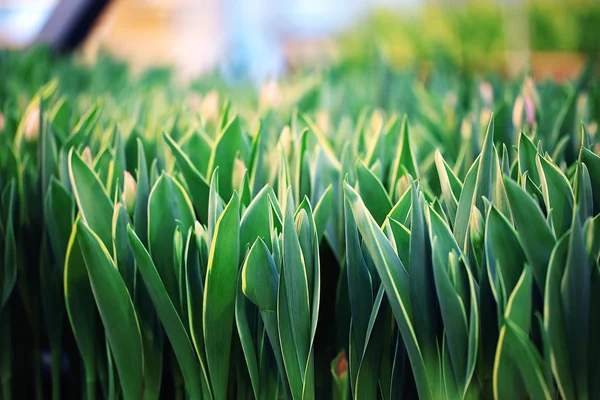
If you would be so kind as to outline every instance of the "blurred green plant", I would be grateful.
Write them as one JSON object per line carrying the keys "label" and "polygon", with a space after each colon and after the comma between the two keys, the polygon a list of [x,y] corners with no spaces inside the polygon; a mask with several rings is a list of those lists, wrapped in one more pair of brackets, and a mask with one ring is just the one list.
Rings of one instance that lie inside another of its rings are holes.
{"label": "blurred green plant", "polygon": [[211,75],[188,87],[174,84],[165,70],[133,78],[124,65],[104,57],[92,68],[36,50],[1,54],[0,124],[0,377],[3,398],[125,398],[259,399],[534,398],[597,398],[600,394],[598,333],[600,300],[600,143],[597,131],[600,118],[600,83],[591,64],[577,81],[567,84],[478,78],[452,73],[445,64],[435,64],[425,81],[414,71],[397,72],[377,58],[369,69],[349,59],[317,73],[307,71],[260,88],[231,88]]}

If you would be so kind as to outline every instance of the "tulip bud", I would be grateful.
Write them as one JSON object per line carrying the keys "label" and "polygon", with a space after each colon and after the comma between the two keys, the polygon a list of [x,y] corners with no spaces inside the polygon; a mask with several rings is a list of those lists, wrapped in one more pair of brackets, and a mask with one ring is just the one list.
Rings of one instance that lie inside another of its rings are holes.
{"label": "tulip bud", "polygon": [[348,391],[349,393],[348,374],[348,362],[344,351],[343,349],[333,361],[331,366],[331,370],[333,377],[333,399],[345,399],[350,397]]}
{"label": "tulip bud", "polygon": [[488,106],[493,105],[493,90],[492,85],[488,82],[482,82],[480,85],[480,95],[485,105]]}
{"label": "tulip bud", "polygon": [[186,103],[188,107],[192,110],[196,111],[200,109],[201,109],[202,103],[202,98],[199,94],[194,92],[194,93],[189,94],[186,98]]}
{"label": "tulip bud", "polygon": [[202,104],[200,110],[201,117],[206,121],[216,122],[219,116],[219,95],[217,91],[213,90],[206,94],[206,95],[202,101]]}
{"label": "tulip bud", "polygon": [[2,113],[0,111],[0,134],[2,134],[4,129],[5,123],[4,117]]}
{"label": "tulip bud", "polygon": [[527,77],[524,84],[523,93],[531,98],[534,104],[539,104],[540,101],[539,94],[535,86],[535,83],[532,77]]}
{"label": "tulip bud", "polygon": [[266,109],[272,108],[273,109],[277,109],[281,105],[282,99],[281,91],[279,86],[276,81],[271,80],[264,83],[261,89],[259,103],[261,108]]}
{"label": "tulip bud", "polygon": [[337,356],[337,361],[335,365],[335,374],[337,378],[343,377],[347,374],[348,368],[348,364],[347,359],[345,355],[345,353],[342,349],[342,351],[338,357]]}
{"label": "tulip bud", "polygon": [[83,151],[81,155],[82,160],[91,168],[93,167],[93,161],[91,151],[92,150],[88,147],[90,146],[86,146]]}
{"label": "tulip bud", "polygon": [[34,108],[30,109],[24,117],[25,121],[24,128],[24,139],[27,141],[37,141],[39,136],[40,124],[40,111],[39,106]]}
{"label": "tulip bud", "polygon": [[122,193],[122,197],[123,203],[125,207],[129,214],[133,214],[137,189],[137,185],[134,179],[128,171],[124,171],[124,188]]}
{"label": "tulip bud", "polygon": [[528,124],[530,128],[533,128],[535,124],[535,115],[536,117],[535,109],[535,105],[533,99],[528,95],[526,95],[524,99],[525,113],[527,121]]}
{"label": "tulip bud", "polygon": [[520,95],[516,98],[515,103],[513,109],[512,117],[513,125],[515,129],[520,130],[522,127],[523,113],[524,105],[524,101],[523,96]]}
{"label": "tulip bud", "polygon": [[590,122],[586,127],[589,134],[592,138],[595,137],[596,133],[598,129],[598,123],[596,122]]}

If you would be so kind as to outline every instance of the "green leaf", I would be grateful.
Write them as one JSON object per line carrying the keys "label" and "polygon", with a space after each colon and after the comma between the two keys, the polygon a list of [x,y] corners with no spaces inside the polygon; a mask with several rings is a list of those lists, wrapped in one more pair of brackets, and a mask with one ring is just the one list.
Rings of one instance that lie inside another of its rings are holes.
{"label": "green leaf", "polygon": [[[488,124],[479,162],[473,198],[471,206],[476,206],[483,215],[486,212],[483,201],[483,197],[490,199],[492,198],[493,173],[495,152],[493,147],[494,133],[494,117],[493,113]],[[464,245],[463,243],[459,242],[459,244]]]}
{"label": "green leaf", "polygon": [[17,249],[13,219],[15,212],[15,203],[16,197],[14,180],[4,189],[2,198],[8,196],[8,204],[6,208],[6,221],[2,237],[3,241],[2,257],[2,264],[0,267],[0,313],[1,315],[14,288],[17,277]]}
{"label": "green leaf", "polygon": [[[600,346],[597,340],[592,339],[597,338],[600,333],[600,315],[599,311],[600,299],[600,270],[597,268],[592,268],[590,283],[590,325],[589,338],[592,338],[589,342],[589,360],[597,360],[600,355]],[[589,396],[591,399],[600,397],[600,369],[594,367],[594,361],[590,361],[588,369],[589,374],[588,378],[590,387],[589,388]]]}
{"label": "green leaf", "polygon": [[412,203],[412,184],[400,198],[389,213],[387,217],[390,219],[393,219],[400,223],[404,225],[408,225],[408,218]]}
{"label": "green leaf", "polygon": [[542,360],[534,345],[530,341],[527,335],[519,326],[509,319],[506,322],[505,328],[507,333],[506,338],[507,343],[511,343],[508,347],[508,351],[515,363],[526,387],[528,396],[532,399],[550,399],[551,395],[550,390],[547,385],[543,371]]}
{"label": "green leaf", "polygon": [[[500,162],[496,148],[494,152],[493,179],[493,184],[491,201],[506,218],[512,223],[512,217],[510,209],[510,205],[504,184],[503,178],[509,171],[504,172],[500,163]],[[482,216],[486,214],[482,212]]]}
{"label": "green leaf", "polygon": [[325,153],[335,169],[339,171],[341,168],[341,164],[336,155],[334,150],[330,143],[325,134],[312,120],[308,115],[302,113],[302,117],[310,130],[315,136],[320,146]]}
{"label": "green leaf", "polygon": [[191,203],[186,193],[179,183],[169,176],[162,174],[155,184],[150,193],[148,201],[148,247],[168,294],[181,316],[180,302],[177,278],[173,260],[174,252],[173,239],[176,227],[185,232],[194,225],[195,219]]}
{"label": "green leaf", "polygon": [[600,260],[600,215],[595,216],[597,217],[587,219],[583,227],[586,244],[587,253],[588,253],[590,265],[594,265],[594,260]]}
{"label": "green leaf", "polygon": [[308,278],[304,258],[296,232],[293,216],[293,211],[290,206],[293,203],[291,189],[287,193],[288,204],[285,211],[285,218],[283,228],[283,259],[279,283],[277,313],[278,317],[280,341],[282,346],[282,352],[291,391],[294,398],[301,398],[303,391],[305,369],[309,355],[311,326],[310,325],[310,312]]}
{"label": "green leaf", "polygon": [[[143,283],[140,271],[136,267],[135,278],[135,296],[134,300],[138,314],[144,349],[144,360],[145,366],[144,375],[145,383],[144,392],[149,399],[158,398],[160,391],[162,372],[163,348],[163,332],[151,299]],[[134,208],[134,229],[145,247],[148,243],[148,201],[150,190],[148,174],[148,169],[142,140],[136,138],[137,148],[137,187]]]}
{"label": "green leaf", "polygon": [[86,382],[90,384],[96,381],[97,342],[100,338],[97,333],[97,326],[99,317],[92,292],[86,266],[77,236],[77,228],[80,217],[78,216],[70,237],[65,258],[64,280],[65,304],[71,327],[84,364]]}
{"label": "green leaf", "polygon": [[63,148],[77,147],[84,143],[88,142],[90,136],[99,119],[101,111],[101,105],[98,102],[80,117],[79,121],[73,129],[71,134],[63,144]]}
{"label": "green leaf", "polygon": [[488,275],[493,293],[497,303],[503,307],[505,304],[521,276],[524,267],[526,262],[526,257],[516,233],[504,215],[503,215],[493,206],[491,206],[487,216],[485,236],[485,251],[487,259],[487,265]]}
{"label": "green leaf", "polygon": [[73,149],[69,153],[69,175],[74,195],[83,220],[100,238],[103,244],[108,248],[112,248],[112,227],[113,205],[104,188],[96,175],[92,170],[80,157]]}
{"label": "green leaf", "polygon": [[463,189],[460,197],[455,220],[453,226],[453,232],[457,242],[463,246],[464,246],[468,231],[468,227],[476,186],[479,161],[478,157],[468,171],[463,182]]}
{"label": "green leaf", "polygon": [[209,206],[207,201],[209,197],[209,192],[210,188],[205,178],[194,165],[188,156],[171,137],[165,132],[163,136],[167,144],[175,157],[178,166],[182,172],[190,191],[190,195],[194,206],[199,216],[200,220],[204,222],[208,221],[208,210]]}
{"label": "green leaf", "polygon": [[567,346],[572,374],[574,380],[576,396],[581,399],[588,395],[589,342],[590,306],[590,290],[591,268],[589,264],[580,221],[576,210],[572,217],[573,222],[569,239],[569,248],[567,254],[565,269],[561,284],[560,295],[562,302],[564,325],[566,332]]}
{"label": "green leaf", "polygon": [[357,182],[357,188],[367,207],[379,225],[383,224],[386,217],[392,208],[392,204],[382,184],[377,178],[363,163],[359,161],[356,166]]}
{"label": "green leaf", "polygon": [[505,177],[504,182],[518,234],[524,251],[531,266],[538,287],[543,291],[546,278],[546,269],[555,240],[554,236],[548,227],[539,207],[533,198],[508,177]]}
{"label": "green leaf", "polygon": [[275,194],[270,186],[265,186],[256,196],[252,201],[242,216],[240,228],[240,249],[243,255],[248,248],[254,244],[257,238],[264,240],[269,248],[272,248],[270,235],[271,231],[272,219],[271,199],[275,198]]}
{"label": "green leaf", "polygon": [[177,311],[170,298],[150,255],[137,236],[131,226],[128,226],[128,235],[135,257],[145,285],[169,339],[183,376],[188,394],[192,398],[207,398],[212,399],[207,373],[203,365],[199,362],[189,337]]}
{"label": "green leaf", "polygon": [[593,190],[589,172],[585,163],[578,163],[576,167],[575,176],[573,186],[573,190],[575,194],[575,202],[577,205],[579,211],[581,223],[584,223],[588,217],[593,217],[594,215],[593,206],[594,208],[593,199]]}
{"label": "green leaf", "polygon": [[333,194],[334,196],[333,186],[330,184],[322,195],[320,199],[315,206],[314,215],[317,233],[317,237],[319,244],[325,231],[327,224],[330,220],[333,212]]}
{"label": "green leaf", "polygon": [[46,129],[42,129],[41,135],[40,152],[40,179],[42,198],[45,199],[53,176],[58,175],[58,158],[56,141],[52,131],[48,126]]}
{"label": "green leaf", "polygon": [[442,319],[444,323],[444,336],[446,341],[452,368],[456,380],[460,382],[462,375],[466,372],[468,345],[468,324],[465,306],[460,296],[454,288],[449,275],[444,264],[454,265],[460,268],[460,264],[456,260],[457,255],[454,253],[448,253],[446,261],[442,258],[443,252],[437,251],[437,237],[433,236],[432,251],[440,256],[435,256],[433,260],[435,283],[435,288],[439,302]]}
{"label": "green leaf", "polygon": [[575,392],[574,379],[571,373],[572,369],[569,358],[569,351],[567,345],[567,336],[565,326],[565,320],[561,295],[561,284],[566,266],[567,258],[569,247],[569,233],[558,240],[552,252],[548,267],[548,271],[546,285],[546,289],[544,295],[544,324],[550,344],[551,357],[550,361],[553,373],[562,397],[566,399],[575,398]]}
{"label": "green leaf", "polygon": [[261,238],[257,238],[250,250],[243,265],[241,287],[242,291],[246,297],[262,311],[269,312],[276,312],[277,308],[277,289],[279,282],[279,273],[267,246]]}
{"label": "green leaf", "polygon": [[218,193],[219,189],[219,169],[217,168],[213,173],[211,180],[210,187],[209,203],[208,208],[208,213],[207,234],[209,243],[212,243],[217,222],[219,218],[223,211],[224,205],[222,200]]}
{"label": "green leaf", "polygon": [[519,136],[518,145],[518,156],[519,176],[524,175],[527,171],[535,185],[540,185],[540,178],[536,160],[538,154],[538,150],[528,136],[521,132]]}
{"label": "green leaf", "polygon": [[410,298],[409,279],[407,272],[386,237],[366,208],[359,196],[349,185],[345,183],[344,188],[345,195],[350,205],[360,232],[378,271],[387,294],[392,309],[404,341],[412,366],[418,392],[421,398],[429,399],[433,398],[431,385],[428,379],[428,371],[412,323],[412,306]]}
{"label": "green leaf", "polygon": [[[352,321],[353,337],[356,345],[360,351],[366,347],[366,332],[373,305],[373,291],[371,276],[368,269],[362,254],[357,227],[350,207],[345,200],[345,213],[346,267],[351,315],[352,315]],[[352,388],[356,383],[352,382]],[[352,376],[353,381],[356,376]]]}
{"label": "green leaf", "polygon": [[74,219],[74,201],[67,189],[54,177],[51,180],[45,200],[45,206],[44,213],[46,220],[46,227],[48,234],[48,238],[52,247],[53,254],[56,259],[56,264],[61,268],[61,276],[65,263],[65,256]]}
{"label": "green leaf", "polygon": [[285,392],[289,393],[285,369],[281,352],[281,348],[278,331],[277,316],[276,310],[277,310],[279,275],[275,262],[263,240],[259,238],[252,246],[244,263],[242,270],[242,291],[247,298],[259,308],[263,322],[273,350]]}
{"label": "green leaf", "polygon": [[392,194],[397,182],[400,178],[402,174],[402,169],[406,167],[406,170],[412,177],[417,178],[419,177],[419,172],[412,147],[409,128],[406,115],[402,119],[402,126],[395,159],[394,160],[391,167],[388,185],[389,194]]}
{"label": "green leaf", "polygon": [[527,336],[530,329],[530,323],[532,303],[532,275],[529,268],[525,268],[522,273],[518,282],[511,294],[508,300],[504,317],[505,322],[500,332],[494,365],[493,387],[495,399],[512,398],[519,398],[523,395],[521,386],[525,377],[517,372],[518,364],[523,361],[519,355],[514,350],[519,347],[519,340],[513,335],[513,331],[506,326],[509,320]]}
{"label": "green leaf", "polygon": [[113,254],[116,265],[124,281],[131,296],[134,296],[135,276],[135,260],[127,236],[127,227],[130,222],[129,216],[125,208],[120,202],[115,205],[114,211],[112,228],[113,234]]}
{"label": "green leaf", "polygon": [[202,363],[205,359],[205,351],[203,331],[203,323],[202,312],[204,293],[204,277],[202,273],[201,266],[204,260],[201,259],[201,237],[204,232],[202,226],[196,221],[194,228],[190,228],[187,235],[184,263],[185,283],[185,287],[188,315],[189,332],[195,349]]}
{"label": "green leaf", "polygon": [[383,347],[383,342],[382,337],[384,333],[384,327],[387,307],[381,305],[385,291],[381,285],[375,300],[366,331],[365,345],[361,353],[361,360],[354,387],[354,398],[358,399],[373,398],[377,397],[379,369]]}
{"label": "green leaf", "polygon": [[256,309],[244,295],[242,291],[242,270],[239,271],[235,302],[235,321],[248,371],[250,377],[252,388],[255,398],[259,398],[260,392],[259,373],[259,369],[255,345],[255,339],[252,334],[249,313],[256,314]]}
{"label": "green leaf", "polygon": [[231,198],[234,188],[233,179],[233,171],[236,157],[239,156],[243,160],[245,160],[249,151],[247,140],[241,128],[239,116],[235,116],[223,127],[222,131],[216,139],[214,143],[213,149],[209,163],[208,174],[210,176],[218,166],[219,167],[221,180],[220,193],[224,198]]}
{"label": "green leaf", "polygon": [[431,258],[431,253],[429,238],[426,232],[425,222],[421,204],[419,187],[413,181],[411,193],[412,197],[411,225],[409,262],[410,284],[410,294],[412,302],[415,332],[419,340],[424,352],[433,351],[436,345],[435,341],[437,309],[436,300],[434,295],[435,291],[434,274]]}
{"label": "green leaf", "polygon": [[206,174],[213,145],[213,141],[200,126],[198,129],[191,130],[180,142],[180,146],[191,162],[191,164],[203,177]]}
{"label": "green leaf", "polygon": [[313,277],[314,269],[314,256],[313,247],[318,251],[318,244],[313,242],[313,232],[314,226],[311,225],[308,212],[303,206],[307,206],[308,203],[306,199],[305,199],[296,212],[295,219],[296,229],[301,251],[304,261],[306,271],[307,281],[309,293],[312,292]]}
{"label": "green leaf", "polygon": [[462,191],[462,184],[443,158],[439,149],[437,149],[435,153],[435,162],[438,175],[440,181],[440,185],[442,193],[442,198],[449,217],[451,221],[455,221],[458,204],[458,199]]}
{"label": "green leaf", "polygon": [[545,158],[538,155],[536,161],[540,178],[542,191],[547,210],[552,210],[550,214],[554,231],[556,238],[561,236],[570,228],[574,204],[574,197],[572,188],[566,176],[552,163]]}
{"label": "green leaf", "polygon": [[594,203],[594,215],[600,213],[600,157],[595,154],[586,148],[582,148],[580,154],[580,160],[585,164],[588,169],[590,177]]}
{"label": "green leaf", "polygon": [[236,289],[239,261],[239,229],[240,224],[239,209],[239,197],[235,191],[233,196],[221,215],[217,223],[210,251],[204,289],[203,320],[204,338],[208,369],[215,398],[225,400],[227,393],[228,376],[230,364],[229,360],[234,319]]}
{"label": "green leaf", "polygon": [[143,359],[141,334],[133,304],[127,288],[110,255],[98,236],[80,219],[77,224],[77,238],[85,261],[92,290],[118,372],[124,396],[130,398],[141,398],[143,389]]}

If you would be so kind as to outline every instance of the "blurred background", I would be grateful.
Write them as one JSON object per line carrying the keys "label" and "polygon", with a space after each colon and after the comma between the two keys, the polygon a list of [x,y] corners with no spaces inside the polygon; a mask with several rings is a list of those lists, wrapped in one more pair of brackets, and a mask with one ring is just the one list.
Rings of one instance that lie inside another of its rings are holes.
{"label": "blurred background", "polygon": [[[128,62],[138,71],[157,66],[170,66],[184,79],[217,69],[231,80],[248,78],[257,83],[283,75],[302,65],[318,66],[342,58],[368,63],[372,57],[385,57],[392,67],[418,64],[426,68],[428,64],[439,59],[462,68],[478,70],[492,69],[508,75],[517,75],[529,68],[538,79],[551,78],[561,81],[575,76],[582,70],[587,54],[597,54],[600,48],[600,1],[540,1],[374,0],[114,0],[109,2],[83,43],[78,48],[86,61],[93,62],[102,51]],[[18,48],[47,39],[42,33],[57,9],[67,14],[88,1],[82,0],[0,0],[0,47]]]}

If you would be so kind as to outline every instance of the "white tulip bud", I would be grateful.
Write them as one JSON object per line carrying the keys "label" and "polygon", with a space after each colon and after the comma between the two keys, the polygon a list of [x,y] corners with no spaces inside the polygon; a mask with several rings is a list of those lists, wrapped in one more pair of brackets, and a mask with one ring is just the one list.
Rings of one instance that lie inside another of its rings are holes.
{"label": "white tulip bud", "polygon": [[124,175],[124,188],[122,193],[122,197],[123,203],[125,207],[129,214],[133,214],[137,189],[137,183],[129,172],[125,170]]}

